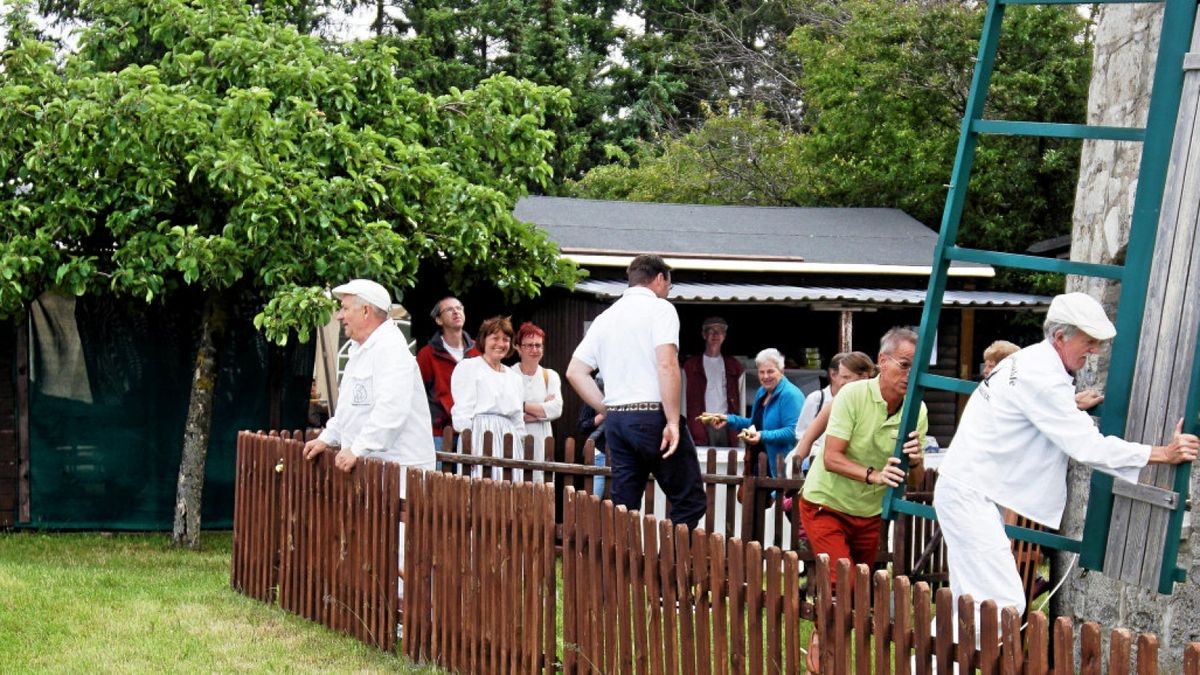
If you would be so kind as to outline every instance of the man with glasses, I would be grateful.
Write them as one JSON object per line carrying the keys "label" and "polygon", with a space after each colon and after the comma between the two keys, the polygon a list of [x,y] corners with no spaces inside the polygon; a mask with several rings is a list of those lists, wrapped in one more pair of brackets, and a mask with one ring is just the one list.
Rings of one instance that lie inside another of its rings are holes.
{"label": "man with glasses", "polygon": [[436,303],[429,314],[440,329],[416,355],[429,405],[435,449],[442,450],[444,429],[451,425],[450,411],[454,408],[450,383],[453,370],[462,359],[481,355],[475,343],[465,331],[465,310],[462,303],[455,297],[448,296]]}
{"label": "man with glasses", "polygon": [[[911,329],[897,327],[883,335],[878,360],[879,373],[875,378],[847,383],[833,400],[821,460],[813,463],[802,491],[801,518],[814,554],[827,553],[832,563],[847,557],[854,564],[874,565],[881,534],[882,499],[888,486],[896,487],[906,479],[897,459],[892,456],[899,429],[900,418],[916,348],[917,334]],[[926,408],[922,402],[916,431],[903,447],[912,467],[920,466],[924,438],[928,425]]]}
{"label": "man with glasses", "polygon": [[[567,378],[584,402],[605,416],[605,431],[609,464],[612,469],[611,495],[613,503],[640,511],[647,478],[652,473],[671,504],[669,518],[673,523],[696,527],[707,506],[697,455],[690,434],[680,427],[681,376],[678,361],[679,318],[675,308],[666,300],[671,286],[671,268],[658,255],[638,255],[627,268],[628,286],[621,298],[596,318],[575,352],[567,370]],[[592,375],[598,368],[604,375],[605,388],[602,393]]]}

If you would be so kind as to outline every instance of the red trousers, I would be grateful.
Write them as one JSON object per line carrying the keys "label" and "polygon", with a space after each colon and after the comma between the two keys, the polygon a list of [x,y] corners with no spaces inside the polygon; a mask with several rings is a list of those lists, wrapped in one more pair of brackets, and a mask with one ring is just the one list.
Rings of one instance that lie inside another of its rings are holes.
{"label": "red trousers", "polygon": [[860,517],[845,514],[824,506],[810,502],[800,496],[800,517],[814,555],[823,553],[829,556],[831,568],[831,584],[836,586],[836,562],[841,559],[849,559],[853,565],[864,564],[873,567],[876,560],[882,527],[880,516]]}

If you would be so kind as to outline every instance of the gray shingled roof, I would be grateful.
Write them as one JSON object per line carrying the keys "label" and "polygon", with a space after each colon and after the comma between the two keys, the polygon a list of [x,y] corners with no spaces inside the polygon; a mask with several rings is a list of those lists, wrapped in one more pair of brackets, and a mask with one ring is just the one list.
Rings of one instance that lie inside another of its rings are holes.
{"label": "gray shingled roof", "polygon": [[542,226],[565,253],[626,254],[654,252],[670,255],[742,258],[788,258],[809,263],[897,265],[931,265],[937,234],[901,210],[882,208],[806,208],[688,205],[596,200],[534,196],[520,199],[513,213],[520,220]]}

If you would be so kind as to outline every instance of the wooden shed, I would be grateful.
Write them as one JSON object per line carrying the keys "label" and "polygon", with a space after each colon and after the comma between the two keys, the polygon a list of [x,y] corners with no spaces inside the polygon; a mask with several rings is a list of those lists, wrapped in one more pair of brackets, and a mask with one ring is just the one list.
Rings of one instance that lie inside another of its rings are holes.
{"label": "wooden shed", "polygon": [[[485,293],[465,295],[469,332],[485,317],[499,313],[512,314],[514,322],[531,319],[548,332],[544,365],[563,372],[587,324],[625,290],[624,270],[633,256],[647,251],[664,255],[674,270],[671,298],[681,317],[681,356],[701,352],[700,324],[706,316],[721,315],[730,325],[725,352],[748,359],[765,347],[778,347],[799,370],[807,370],[809,354],[818,353],[822,368],[832,354],[852,348],[876,355],[881,334],[894,325],[915,325],[919,320],[937,234],[896,208],[795,208],[687,205],[526,196],[513,211],[519,219],[545,230],[564,255],[590,274],[572,290],[550,289],[536,300],[507,308]],[[956,263],[951,270],[953,290],[947,294],[938,344],[937,371],[968,378],[978,374],[981,350],[994,338],[1021,339],[1023,335],[1011,325],[1014,314],[1045,311],[1049,297],[987,290],[995,271],[988,265]],[[932,434],[945,446],[952,435],[959,402],[949,394],[930,399]],[[574,435],[579,402],[572,391],[565,391],[564,415],[554,428],[557,437]],[[431,304],[441,290],[424,287],[404,300],[410,307]],[[418,310],[414,323],[415,336],[422,342],[433,328]],[[1039,320],[1026,322],[1026,334]]]}

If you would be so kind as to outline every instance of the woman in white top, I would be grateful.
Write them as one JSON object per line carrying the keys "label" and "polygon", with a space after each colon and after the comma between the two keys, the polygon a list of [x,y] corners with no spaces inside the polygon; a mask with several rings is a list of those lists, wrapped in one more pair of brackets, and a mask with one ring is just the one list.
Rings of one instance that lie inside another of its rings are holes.
{"label": "woman in white top", "polygon": [[[482,356],[463,360],[455,367],[451,379],[451,390],[454,402],[451,412],[453,428],[460,433],[470,428],[473,447],[464,447],[460,436],[459,452],[481,456],[485,433],[490,431],[493,435],[492,456],[501,457],[505,434],[513,435],[514,447],[520,447],[525,433],[522,390],[523,384],[519,375],[503,365],[502,361],[512,353],[513,329],[508,317],[493,317],[483,322],[477,336],[477,344],[481,350]],[[502,469],[494,466],[490,476],[495,480],[502,479]],[[472,468],[472,477],[478,478],[483,476],[482,466]]]}
{"label": "woman in white top", "polygon": [[[550,422],[561,417],[563,405],[560,376],[554,371],[539,365],[544,353],[545,331],[531,322],[524,322],[517,331],[515,341],[520,360],[509,368],[521,376],[523,386],[524,420],[527,435],[533,438],[533,458],[537,461],[545,461],[545,440],[553,435]],[[544,482],[544,471],[532,471],[532,481]],[[513,477],[516,482],[524,479],[523,470],[514,470]]]}
{"label": "woman in white top", "polygon": [[828,421],[832,400],[844,385],[850,382],[873,378],[876,373],[875,364],[869,356],[862,352],[845,352],[834,356],[837,364],[830,380],[831,397],[817,412],[814,418],[798,436],[798,443],[788,455],[785,464],[789,476],[796,458],[804,461],[803,470],[807,471],[812,459],[818,456],[823,446],[824,434]]}

